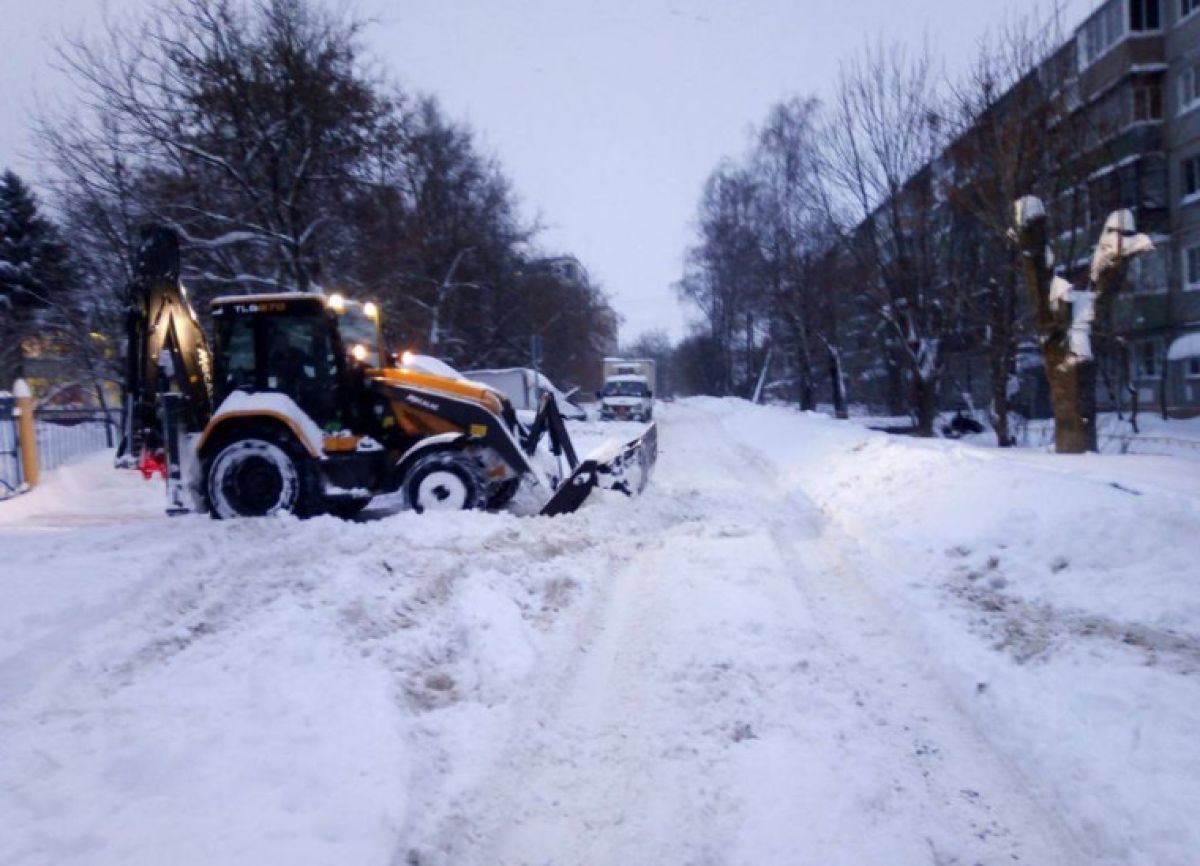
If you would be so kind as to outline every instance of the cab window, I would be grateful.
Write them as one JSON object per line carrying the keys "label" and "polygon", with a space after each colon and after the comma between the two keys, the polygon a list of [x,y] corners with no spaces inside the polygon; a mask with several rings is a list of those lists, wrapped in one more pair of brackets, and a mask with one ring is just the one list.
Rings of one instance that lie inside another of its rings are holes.
{"label": "cab window", "polygon": [[252,319],[236,318],[231,320],[220,322],[218,326],[219,344],[221,348],[220,365],[218,372],[222,395],[238,390],[253,390],[257,387],[255,361],[254,328]]}
{"label": "cab window", "polygon": [[339,420],[338,364],[327,322],[323,317],[268,316],[258,318],[262,332],[264,385],[266,389],[286,394],[322,427]]}

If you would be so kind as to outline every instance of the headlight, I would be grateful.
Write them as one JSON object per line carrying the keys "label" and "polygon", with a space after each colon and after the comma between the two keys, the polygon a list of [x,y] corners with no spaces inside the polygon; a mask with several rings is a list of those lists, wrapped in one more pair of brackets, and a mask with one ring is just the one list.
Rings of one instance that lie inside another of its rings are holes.
{"label": "headlight", "polygon": [[410,351],[404,351],[401,356],[401,366],[406,367],[411,366],[415,358],[414,354]]}
{"label": "headlight", "polygon": [[328,306],[336,313],[342,313],[345,308],[345,299],[341,294],[335,293],[328,297]]}
{"label": "headlight", "polygon": [[361,344],[357,344],[352,347],[351,354],[356,361],[363,362],[367,359],[368,352],[365,346]]}
{"label": "headlight", "polygon": [[372,320],[376,320],[378,313],[378,306],[373,302],[367,301],[363,306],[363,312],[365,316]]}

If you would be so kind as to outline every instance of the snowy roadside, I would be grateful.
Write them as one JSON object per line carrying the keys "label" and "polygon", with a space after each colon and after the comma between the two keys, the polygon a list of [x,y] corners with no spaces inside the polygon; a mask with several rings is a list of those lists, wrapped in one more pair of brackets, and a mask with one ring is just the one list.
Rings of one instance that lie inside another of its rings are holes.
{"label": "snowy roadside", "polygon": [[1002,751],[1073,830],[1083,852],[1101,863],[1190,864],[1200,847],[1193,806],[1200,798],[1200,636],[1200,473],[1190,461],[1163,457],[1090,455],[1074,457],[998,451],[945,441],[921,441],[867,432],[814,414],[799,422],[793,411],[705,401],[739,439],[768,453],[784,489],[813,498],[828,520],[824,555],[830,569],[849,568],[889,601],[908,630],[925,645],[941,677],[990,742]]}

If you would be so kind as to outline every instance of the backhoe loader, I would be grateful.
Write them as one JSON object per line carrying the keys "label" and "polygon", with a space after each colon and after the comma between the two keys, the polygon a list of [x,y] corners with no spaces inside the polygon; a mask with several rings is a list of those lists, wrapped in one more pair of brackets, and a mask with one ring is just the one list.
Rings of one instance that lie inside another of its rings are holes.
{"label": "backhoe loader", "polygon": [[[378,494],[401,493],[413,511],[500,508],[510,501],[523,481],[543,493],[542,515],[574,512],[597,486],[633,495],[643,491],[657,458],[657,430],[653,424],[634,440],[605,447],[580,461],[554,400],[544,396],[531,426],[522,425],[508,399],[489,386],[400,366],[384,347],[378,307],[333,294],[287,293],[218,297],[210,303],[214,329],[213,351],[180,280],[179,236],[167,227],[144,228],[133,267],[132,304],[129,317],[124,434],[117,461],[135,461],[146,471],[159,468],[167,479],[168,514],[204,511],[219,519],[280,514],[353,516]],[[544,439],[553,459],[533,459]]]}

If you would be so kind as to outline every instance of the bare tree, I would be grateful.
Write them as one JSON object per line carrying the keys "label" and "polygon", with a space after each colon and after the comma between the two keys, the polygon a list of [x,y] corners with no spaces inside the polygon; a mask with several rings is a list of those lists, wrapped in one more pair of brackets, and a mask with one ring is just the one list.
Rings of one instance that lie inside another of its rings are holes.
{"label": "bare tree", "polygon": [[1072,73],[1061,68],[1061,35],[1055,23],[1031,17],[1012,18],[982,39],[973,64],[961,80],[951,85],[947,114],[955,138],[941,159],[941,180],[963,243],[957,263],[963,316],[977,333],[986,355],[991,389],[990,416],[1001,447],[1013,444],[1010,413],[1017,386],[1016,374],[1020,345],[1028,339],[1027,318],[1021,291],[1021,261],[1008,237],[1012,225],[1009,203],[1031,189],[1061,202],[1065,215],[1064,255],[1073,259],[1082,243],[1076,237],[1075,226],[1086,221],[1084,213],[1068,213],[1076,203],[1075,191],[1086,176],[1084,114],[1071,112],[1066,104],[1065,76]]}
{"label": "bare tree", "polygon": [[750,395],[757,374],[769,323],[765,311],[766,286],[763,276],[763,264],[755,217],[757,189],[749,169],[725,162],[708,178],[700,204],[698,224],[699,243],[688,252],[685,275],[676,288],[681,297],[694,303],[701,312],[717,353],[715,363],[720,372],[716,385],[717,393]]}
{"label": "bare tree", "polygon": [[227,0],[176,0],[156,8],[139,28],[110,26],[104,43],[69,43],[60,57],[104,125],[51,118],[43,125],[47,144],[67,172],[104,192],[116,193],[118,174],[135,168],[142,218],[151,217],[175,224],[189,244],[192,285],[224,291],[305,289],[321,282],[331,215],[348,192],[368,180],[361,172],[367,155],[398,137],[389,103],[362,68],[357,43],[359,26],[299,0],[266,0],[246,5]]}
{"label": "bare tree", "polygon": [[811,411],[816,404],[818,356],[824,359],[830,374],[830,391],[837,417],[846,417],[846,387],[837,327],[838,313],[846,294],[838,279],[837,256],[838,239],[832,201],[824,182],[816,100],[795,98],[775,105],[758,134],[750,161],[757,193],[755,215],[770,314],[778,333],[772,344],[788,349],[797,380],[800,408]]}
{"label": "bare tree", "polygon": [[945,209],[940,207],[931,169],[945,141],[932,60],[927,48],[915,54],[898,45],[876,44],[843,66],[828,122],[824,169],[842,209],[844,244],[868,279],[861,299],[873,308],[886,332],[887,342],[902,362],[910,384],[910,402],[920,435],[932,435],[936,415],[938,390],[944,370],[943,338],[954,325],[945,299],[942,248],[948,234]]}
{"label": "bare tree", "polygon": [[472,129],[448,119],[434,98],[407,94],[373,74],[358,45],[362,22],[327,10],[313,0],[163,0],[140,25],[111,25],[103,41],[66,44],[61,59],[83,95],[81,111],[48,115],[41,124],[42,139],[57,171],[55,190],[76,259],[108,320],[97,327],[115,338],[128,300],[126,268],[142,222],[167,222],[183,234],[185,277],[194,298],[202,302],[215,294],[339,288],[371,296],[385,308],[390,336],[404,346],[435,352],[460,365],[525,362],[529,336],[556,315],[567,330],[592,319],[616,322],[601,291],[558,283],[531,285],[528,266],[540,256],[529,246],[537,228],[522,221],[513,188],[495,160],[480,151]]}

